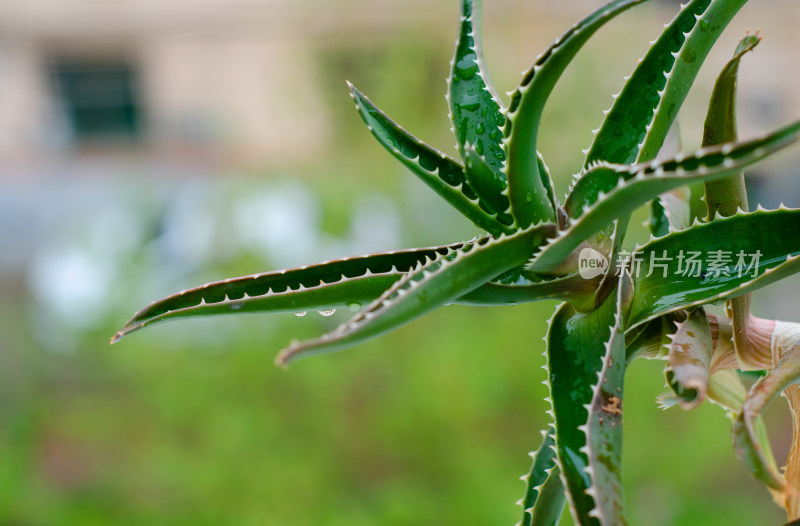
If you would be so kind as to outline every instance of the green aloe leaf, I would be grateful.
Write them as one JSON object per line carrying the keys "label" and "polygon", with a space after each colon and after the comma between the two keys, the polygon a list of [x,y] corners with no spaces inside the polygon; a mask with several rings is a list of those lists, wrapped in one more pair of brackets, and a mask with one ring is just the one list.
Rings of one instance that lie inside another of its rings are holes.
{"label": "green aloe leaf", "polygon": [[513,305],[548,299],[560,300],[580,304],[593,295],[599,284],[600,278],[586,279],[576,273],[546,281],[532,282],[520,277],[516,283],[489,282],[457,299],[456,303],[467,305]]}
{"label": "green aloe leaf", "polygon": [[[736,117],[736,97],[739,65],[743,56],[757,46],[760,41],[759,35],[749,35],[740,41],[732,59],[726,64],[716,81],[711,97],[704,125],[703,146],[738,140]],[[705,183],[705,200],[708,212],[707,218],[712,221],[716,215],[725,216],[735,215],[739,210],[750,211],[745,183],[744,173],[740,171],[726,179]],[[747,341],[750,335],[749,324],[751,299],[750,294],[745,294],[731,300],[728,305],[728,312],[732,320],[734,349],[739,363],[747,367],[752,366],[751,354],[747,352]]]}
{"label": "green aloe leaf", "polygon": [[519,87],[513,94],[508,108],[505,132],[507,157],[506,172],[508,180],[512,214],[520,227],[540,222],[556,222],[556,213],[548,197],[553,184],[549,181],[543,182],[536,148],[539,124],[544,106],[557,81],[574,56],[591,36],[603,25],[617,15],[644,0],[616,0],[601,8],[572,27],[542,54],[531,69],[525,74]]}
{"label": "green aloe leaf", "polygon": [[277,312],[304,312],[310,310],[327,310],[371,302],[405,274],[420,264],[436,258],[462,245],[462,244],[387,252],[339,259],[298,268],[256,274],[210,283],[174,294],[153,303],[133,316],[112,339],[113,343],[130,333],[156,322],[179,317],[232,313]]}
{"label": "green aloe leaf", "polygon": [[[681,10],[641,59],[621,90],[615,97],[612,107],[607,111],[591,145],[586,151],[585,169],[599,160],[619,164],[641,163],[655,159],[707,55],[722,32],[746,0],[693,0],[681,6]],[[615,260],[623,241],[628,222],[627,216],[619,219],[615,225],[607,224],[602,228],[602,236],[609,238],[613,229],[615,242],[610,257]],[[668,206],[655,200],[653,207],[653,222],[651,232],[656,235],[665,235],[668,221],[663,212]]]}
{"label": "green aloe leaf", "polygon": [[281,352],[276,360],[278,364],[283,365],[298,358],[342,349],[378,336],[411,321],[444,304],[450,303],[498,276],[521,265],[533,249],[554,233],[554,225],[542,225],[497,238],[487,237],[463,244],[463,246],[418,267],[402,278],[371,304],[346,323],[317,339],[292,345]]}
{"label": "green aloe leaf", "polygon": [[447,95],[453,129],[458,142],[458,148],[466,164],[466,148],[470,144],[484,161],[491,175],[501,181],[505,188],[505,182],[501,170],[506,158],[502,145],[502,129],[505,123],[505,117],[501,111],[502,105],[490,82],[483,57],[481,45],[481,22],[482,0],[462,0],[461,5],[462,14],[460,31],[451,65]]}
{"label": "green aloe leaf", "polygon": [[695,78],[707,55],[727,25],[748,0],[713,0],[700,16],[686,36],[665,84],[660,102],[648,127],[637,157],[637,162],[647,161],[655,158],[662,146],[668,132]]}
{"label": "green aloe leaf", "polygon": [[704,224],[696,224],[692,228],[655,239],[633,252],[630,256],[634,286],[634,296],[626,322],[632,327],[667,313],[736,296],[769,284],[800,270],[800,239],[785,234],[793,231],[800,220],[800,210],[781,209],[771,211],[760,210],[747,214],[743,213]]}
{"label": "green aloe leaf", "polygon": [[[704,126],[703,146],[709,146],[738,140],[736,114],[736,96],[739,65],[742,57],[760,43],[760,37],[756,35],[747,35],[738,45],[733,57],[725,66],[717,79],[712,93]],[[705,199],[709,212],[708,216],[709,220],[718,213],[723,216],[733,215],[739,210],[748,211],[748,203],[743,172],[739,172],[727,179],[706,183]]]}
{"label": "green aloe leaf", "polygon": [[[136,314],[113,338],[114,343],[130,333],[154,323],[175,318],[222,314],[327,311],[345,307],[353,309],[372,302],[417,265],[463,245],[459,243],[452,245],[382,253],[339,259],[298,268],[250,275],[210,283],[174,294],[152,304]],[[489,306],[508,305],[551,299],[580,303],[593,294],[599,279],[589,280],[575,274],[546,281],[535,282],[519,277],[512,283],[489,282],[454,300],[456,304]]]}
{"label": "green aloe leaf", "polygon": [[692,155],[679,154],[672,158],[631,166],[600,163],[596,165],[579,180],[565,203],[565,208],[572,224],[538,252],[526,268],[534,272],[547,272],[557,267],[582,242],[616,218],[626,216],[636,208],[659,195],[678,187],[697,181],[712,181],[726,177],[800,139],[800,122],[795,122],[761,138],[739,143],[733,143],[700,149]]}
{"label": "green aloe leaf", "polygon": [[[568,304],[562,304],[551,318],[546,339],[546,351],[550,396],[556,431],[556,444],[559,468],[563,477],[570,507],[575,522],[582,525],[597,524],[598,520],[592,513],[596,506],[595,499],[586,492],[594,487],[591,475],[587,469],[590,465],[587,444],[587,436],[591,406],[597,391],[594,387],[597,383],[609,348],[606,344],[617,331],[611,329],[615,326],[617,297],[613,295],[594,311],[588,314],[579,314]],[[617,389],[612,387],[612,395]]]}
{"label": "green aloe leaf", "polygon": [[465,164],[465,176],[468,183],[475,191],[492,214],[501,214],[507,210],[510,202],[504,192],[506,185],[505,177],[502,173],[494,171],[493,167],[478,152],[475,145],[466,144],[463,150],[463,156]]}
{"label": "green aloe leaf", "polygon": [[681,10],[641,59],[607,112],[586,155],[585,164],[587,168],[597,160],[621,164],[652,160],[660,149],[672,124],[708,53],[726,26],[747,0],[693,0],[681,6]]}
{"label": "green aloe leaf", "polygon": [[[622,525],[626,524],[624,509],[624,495],[621,478],[622,430],[622,407],[624,379],[627,364],[624,329],[620,307],[622,300],[614,295],[608,301],[616,300],[618,306],[609,338],[605,345],[605,351],[602,361],[602,366],[594,386],[591,402],[588,407],[588,419],[586,427],[586,445],[585,450],[588,460],[587,472],[590,476],[593,485],[586,492],[594,499],[595,507],[589,514],[605,526]],[[620,294],[629,284],[624,279],[621,283]]]}
{"label": "green aloe leaf", "polygon": [[409,133],[392,120],[351,84],[348,84],[357,109],[369,130],[384,147],[388,151],[430,187],[476,225],[494,235],[512,232],[509,226],[513,221],[509,214],[494,216],[489,212],[492,208],[480,200],[479,195],[467,182],[463,167],[451,158],[429,146]]}
{"label": "green aloe leaf", "polygon": [[519,503],[524,507],[523,516],[520,526],[556,526],[565,506],[565,493],[556,462],[555,437],[555,430],[551,427],[542,432],[543,440],[538,450],[531,453],[532,459],[532,464],[530,472],[521,478],[526,482],[526,494]]}
{"label": "green aloe leaf", "polygon": [[[748,52],[753,50],[760,41],[759,35],[747,35],[738,45],[733,57],[726,65],[717,79],[711,97],[704,127],[703,146],[721,144],[738,140],[736,121],[736,99],[738,68],[742,57]],[[671,229],[685,229],[691,221],[691,215],[689,209],[689,191],[686,187],[683,194],[676,196],[677,189],[660,196],[652,201],[650,229],[654,236],[663,236]],[[708,220],[713,219],[714,211],[723,216],[733,215],[740,209],[748,212],[748,205],[743,173],[741,172],[723,180],[706,183],[705,199],[709,212]]]}

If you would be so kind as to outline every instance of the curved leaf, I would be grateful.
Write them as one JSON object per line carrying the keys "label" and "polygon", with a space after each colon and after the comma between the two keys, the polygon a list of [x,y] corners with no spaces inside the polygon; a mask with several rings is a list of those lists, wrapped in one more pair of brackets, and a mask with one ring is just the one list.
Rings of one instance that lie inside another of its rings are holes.
{"label": "curved leaf", "polygon": [[584,166],[588,167],[597,161],[625,164],[652,160],[660,149],[669,129],[709,51],[721,33],[746,0],[693,0],[682,6],[680,11],[640,60],[605,116],[586,155]]}
{"label": "curved leaf", "polygon": [[469,305],[512,305],[548,299],[567,301],[571,303],[582,303],[596,291],[600,278],[586,279],[577,274],[572,274],[567,276],[545,281],[535,282],[528,282],[524,279],[522,284],[506,284],[495,282],[490,282],[458,298],[455,303]]}
{"label": "curved leaf", "polygon": [[703,308],[697,308],[690,313],[685,321],[679,323],[676,332],[670,335],[671,339],[667,361],[666,376],[667,384],[675,393],[684,409],[692,409],[698,406],[705,398],[708,391],[709,375],[713,349],[711,328]]}
{"label": "curved leaf", "polygon": [[463,156],[465,163],[465,176],[468,184],[475,190],[491,213],[498,214],[505,212],[509,205],[508,197],[503,193],[506,188],[505,176],[501,173],[496,172],[483,156],[478,153],[475,145],[466,144],[463,149]]}
{"label": "curved leaf", "polygon": [[[736,370],[732,369],[723,369],[712,374],[709,380],[707,395],[710,401],[732,413],[739,413],[748,393]],[[763,429],[763,422],[759,419],[761,426]]]}
{"label": "curved leaf", "polygon": [[486,69],[481,48],[481,20],[482,0],[461,0],[462,10],[460,31],[451,65],[447,95],[453,128],[463,160],[467,163],[466,153],[467,145],[472,145],[485,162],[492,175],[497,177],[505,185],[504,177],[500,170],[506,159],[501,143],[505,117],[501,112],[502,104],[491,86]]}
{"label": "curved leaf", "polygon": [[667,313],[736,296],[764,286],[800,270],[800,240],[794,233],[800,220],[800,210],[784,209],[770,211],[761,210],[747,214],[743,213],[704,224],[698,224],[687,230],[672,233],[662,238],[655,239],[633,252],[630,257],[634,287],[633,301],[626,322],[632,327]]}
{"label": "curved leaf", "polygon": [[590,461],[587,454],[587,424],[589,416],[588,410],[595,394],[593,386],[597,383],[607,349],[606,343],[610,338],[615,319],[616,295],[602,303],[597,310],[585,315],[579,314],[568,304],[562,304],[551,318],[546,339],[546,352],[550,395],[556,431],[556,444],[559,466],[575,523],[583,525],[596,524],[598,520],[590,514],[597,504],[587,492],[593,485],[590,474],[587,470]]}
{"label": "curved leaf", "polygon": [[685,40],[678,53],[672,69],[664,75],[668,76],[660,101],[648,126],[637,156],[636,163],[654,159],[662,147],[664,140],[696,77],[698,72],[709,52],[731,20],[748,0],[713,0],[702,14],[694,17],[698,19],[686,36]]}
{"label": "curved leaf", "polygon": [[[624,509],[624,496],[621,479],[622,427],[624,377],[627,365],[624,329],[620,310],[621,300],[616,294],[606,301],[615,301],[617,307],[609,339],[605,344],[605,352],[602,362],[602,368],[592,389],[593,393],[588,409],[585,452],[588,459],[587,471],[593,484],[586,492],[594,499],[596,506],[589,514],[599,520],[602,525],[614,526],[626,524]],[[623,287],[629,287],[628,280],[623,280],[619,291],[620,295],[624,292]]]}
{"label": "curved leaf", "polygon": [[773,353],[777,363],[774,368],[752,385],[740,412],[734,422],[733,429],[734,446],[738,455],[758,479],[765,483],[769,487],[787,494],[790,490],[774,464],[763,452],[769,447],[767,443],[763,443],[758,435],[754,422],[764,408],[788,387],[800,380],[800,335],[795,324],[776,324],[773,339]]}
{"label": "curved leaf", "polygon": [[463,245],[459,243],[453,245],[387,252],[339,259],[297,268],[250,275],[210,283],[174,294],[153,303],[135,314],[112,339],[112,343],[118,341],[126,335],[153,323],[171,318],[230,313],[275,312],[303,312],[309,310],[328,310],[358,303],[371,302],[405,274],[418,265]]}
{"label": "curved leaf", "polygon": [[443,304],[450,303],[503,273],[519,266],[533,249],[544,241],[545,237],[554,233],[554,225],[542,225],[495,239],[488,237],[470,242],[412,270],[365,309],[333,331],[315,340],[294,344],[280,352],[276,360],[278,364],[283,365],[298,358],[342,349],[375,337],[411,321]]}
{"label": "curved leaf", "polygon": [[543,439],[542,443],[537,451],[531,453],[533,462],[529,473],[521,478],[526,482],[526,494],[519,503],[524,507],[523,516],[520,526],[556,526],[565,506],[565,497],[564,490],[556,463],[555,438],[555,430],[551,427],[546,431],[542,431]]}
{"label": "curved leaf", "polygon": [[[692,85],[702,64],[721,33],[746,0],[693,0],[681,6],[681,10],[641,59],[607,112],[590,147],[586,151],[585,168],[589,168],[594,162],[602,161],[620,164],[640,163],[654,159],[660,150],[668,132]],[[618,219],[616,225],[608,224],[602,227],[602,235],[607,238],[613,234],[615,241],[610,257],[615,260],[621,248],[628,222],[627,216]],[[667,219],[662,212],[668,205],[655,199],[652,208],[654,220],[651,231],[655,235],[665,235]]]}
{"label": "curved leaf", "polygon": [[[795,384],[788,387],[782,393],[787,400],[790,410],[792,418],[792,442],[785,466],[784,474],[787,485],[793,489],[787,493],[779,504],[785,508],[788,518],[793,519],[800,517],[800,386]],[[768,443],[766,440],[761,443]],[[768,457],[767,462],[771,460]],[[761,422],[760,418],[757,423]]]}
{"label": "curved leaf", "polygon": [[[756,35],[749,35],[740,41],[732,59],[726,64],[715,83],[704,125],[703,146],[738,140],[736,118],[736,100],[738,69],[742,56],[760,43],[760,37]],[[706,182],[704,199],[708,212],[707,219],[712,221],[717,214],[724,217],[734,215],[740,210],[747,212],[749,208],[744,172],[739,172],[728,178],[712,182]],[[728,310],[733,326],[733,342],[736,356],[740,364],[747,367],[756,366],[747,345],[751,330],[749,326],[751,294],[745,294],[731,300],[728,305]]]}
{"label": "curved leaf", "polygon": [[352,85],[348,83],[356,108],[372,134],[391,154],[406,166],[433,190],[479,227],[494,235],[511,232],[512,217],[507,214],[495,217],[488,211],[492,209],[481,201],[476,191],[467,183],[462,165],[424,143],[409,133],[393,121]]}
{"label": "curved leaf", "polygon": [[691,155],[680,154],[671,159],[654,161],[639,165],[627,166],[598,164],[576,183],[575,188],[581,187],[582,191],[570,193],[564,208],[572,219],[570,226],[549,242],[531,261],[526,268],[534,272],[546,272],[555,268],[582,242],[616,218],[626,216],[636,208],[657,196],[670,190],[697,181],[709,181],[723,178],[791,144],[800,138],[800,122],[795,122],[763,137],[745,142],[704,148]]}
{"label": "curved leaf", "polygon": [[506,114],[507,118],[505,131],[507,156],[506,171],[509,186],[508,192],[511,203],[511,212],[520,228],[539,222],[556,222],[556,213],[547,197],[551,182],[543,183],[539,169],[537,150],[537,136],[543,108],[548,97],[566,67],[585,42],[603,25],[617,15],[644,0],[615,0],[584,19],[571,28],[542,54],[531,69],[525,74],[519,88],[513,94]]}

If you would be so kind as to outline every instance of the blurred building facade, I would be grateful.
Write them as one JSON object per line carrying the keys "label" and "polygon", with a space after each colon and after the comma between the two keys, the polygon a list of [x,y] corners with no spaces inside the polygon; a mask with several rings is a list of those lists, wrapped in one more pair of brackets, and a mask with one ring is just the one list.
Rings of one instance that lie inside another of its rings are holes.
{"label": "blurred building facade", "polygon": [[[291,21],[302,15],[303,4],[285,0],[122,1],[116,2],[35,0],[30,2],[0,2],[0,160],[12,162],[79,150],[130,148],[188,153],[201,156],[228,152],[259,160],[277,156],[288,156],[326,140],[325,113],[317,94],[307,35],[297,34]],[[305,101],[300,108],[294,102]]]}
{"label": "blurred building facade", "polygon": [[[94,0],[33,0],[0,2],[0,161],[5,167],[68,153],[125,149],[200,159],[230,156],[256,166],[278,158],[290,163],[318,150],[335,133],[319,83],[318,51],[334,41],[361,40],[369,45],[370,37],[400,25],[427,26],[431,34],[453,35],[456,2],[434,3],[412,0],[399,4],[381,0],[339,0],[333,4],[307,0],[121,0],[111,3]],[[567,21],[601,3],[596,0],[572,0],[557,3],[504,0],[486,3],[487,15],[507,29],[503,34],[521,34],[522,20],[557,19],[562,15]],[[772,0],[767,11],[778,12],[793,4],[783,0]]]}

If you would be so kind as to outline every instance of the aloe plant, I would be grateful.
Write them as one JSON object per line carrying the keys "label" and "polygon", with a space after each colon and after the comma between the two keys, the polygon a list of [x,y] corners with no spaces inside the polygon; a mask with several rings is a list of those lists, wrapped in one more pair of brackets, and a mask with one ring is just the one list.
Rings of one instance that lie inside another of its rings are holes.
{"label": "aloe plant", "polygon": [[[795,441],[783,473],[771,454],[760,411],[779,394],[785,393],[796,416],[800,401],[800,325],[757,318],[750,313],[750,292],[800,270],[800,241],[795,235],[800,209],[749,210],[742,170],[800,139],[800,120],[754,139],[738,140],[735,119],[736,83],[739,61],[759,43],[759,35],[746,35],[720,75],[710,99],[703,144],[697,151],[659,157],[665,138],[708,52],[746,0],[690,0],[678,13],[635,66],[595,134],[580,170],[563,201],[556,197],[548,168],[536,147],[542,111],[562,72],[590,37],[608,21],[645,0],[614,0],[574,25],[538,57],[505,107],[489,79],[481,53],[479,0],[462,0],[460,26],[446,95],[460,161],[443,154],[400,127],[351,84],[351,96],[368,129],[385,149],[487,234],[474,239],[447,245],[372,254],[214,282],[169,296],[139,311],[111,341],[156,322],[179,317],[226,313],[327,311],[345,306],[361,309],[348,321],[314,340],[291,343],[275,360],[281,366],[303,357],[340,350],[379,336],[446,304],[507,305],[553,298],[563,301],[550,319],[545,339],[551,420],[526,477],[522,525],[556,524],[567,502],[576,524],[625,524],[623,490],[620,478],[625,371],[634,358],[665,359],[668,390],[659,400],[665,407],[676,405],[689,409],[708,399],[732,413],[734,449],[750,471],[767,486],[792,521],[800,515],[800,446]],[[632,210],[650,203],[652,239],[627,250],[622,242]],[[687,184],[704,183],[708,216],[692,217]],[[724,316],[708,314],[702,306],[721,301],[728,307]],[[756,370],[761,375],[748,391],[739,372]]]}

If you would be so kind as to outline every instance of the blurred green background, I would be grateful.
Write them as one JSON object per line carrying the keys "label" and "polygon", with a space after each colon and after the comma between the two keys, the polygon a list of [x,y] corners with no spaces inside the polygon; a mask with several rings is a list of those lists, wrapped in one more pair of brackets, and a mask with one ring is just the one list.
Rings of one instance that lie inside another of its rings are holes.
{"label": "blurred green background", "polygon": [[[520,518],[521,481],[546,421],[542,339],[553,302],[500,308],[445,307],[408,326],[349,351],[300,362],[285,373],[272,365],[274,353],[294,338],[312,337],[347,319],[348,313],[207,318],[156,326],[109,348],[108,338],[132,313],[156,298],[203,282],[374,250],[446,243],[472,236],[477,232],[375,144],[353,109],[343,81],[348,78],[411,132],[454,155],[443,93],[458,13],[457,1],[388,3],[366,0],[247,3],[179,0],[162,4],[123,2],[110,7],[79,1],[68,7],[51,0],[39,0],[30,10],[0,5],[0,260],[0,525],[176,524],[209,525],[512,524]],[[733,457],[726,415],[707,404],[692,412],[658,410],[654,398],[664,389],[663,364],[638,361],[630,367],[626,385],[624,475],[632,525],[778,525],[783,514]],[[678,5],[664,0],[636,8],[602,30],[565,74],[544,117],[541,148],[562,194],[614,92]],[[666,149],[696,149],[710,85],[745,30],[760,29],[767,39],[742,65],[740,125],[743,138],[768,130],[798,113],[797,2],[777,0],[747,6],[712,54]],[[510,91],[537,53],[598,2],[576,0],[562,3],[486,0],[486,55],[497,88]],[[752,175],[753,203],[799,205],[797,150],[763,163]],[[796,279],[756,296],[757,314],[798,320]],[[792,430],[782,401],[767,414],[778,456],[786,455]],[[633,222],[629,242],[646,240],[641,212]]]}

